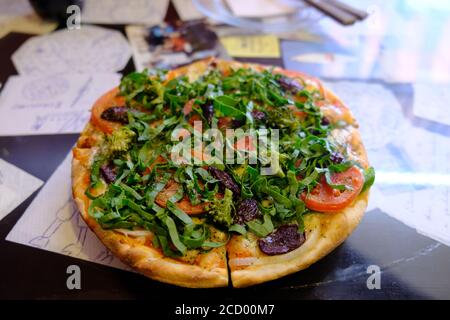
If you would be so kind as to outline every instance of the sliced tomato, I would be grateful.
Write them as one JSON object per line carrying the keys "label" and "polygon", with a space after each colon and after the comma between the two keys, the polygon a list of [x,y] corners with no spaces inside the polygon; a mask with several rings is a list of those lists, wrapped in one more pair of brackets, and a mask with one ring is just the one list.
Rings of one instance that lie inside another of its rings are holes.
{"label": "sliced tomato", "polygon": [[195,101],[195,99],[192,99],[187,102],[186,103],[183,108],[183,113],[185,116],[190,114],[192,112],[194,103]]}
{"label": "sliced tomato", "polygon": [[364,177],[360,170],[354,166],[341,173],[336,173],[331,176],[332,184],[343,184],[351,187],[351,189],[342,191],[331,188],[326,182],[325,177],[322,177],[320,182],[309,194],[303,193],[301,196],[305,203],[306,207],[314,211],[332,213],[341,211],[353,202],[360,192],[364,183]]}
{"label": "sliced tomato", "polygon": [[[170,180],[167,185],[156,197],[155,201],[158,205],[162,207],[166,207],[167,201],[174,195],[175,195],[178,190],[181,186],[176,182],[174,180]],[[200,214],[206,211],[206,203],[201,203],[197,205],[192,205],[188,197],[186,196],[178,202],[176,204],[178,207],[189,215],[193,215]]]}
{"label": "sliced tomato", "polygon": [[166,163],[166,159],[160,155],[150,164],[150,166],[145,169],[143,173],[144,175],[149,174],[150,174],[153,169],[155,165],[159,164]]}
{"label": "sliced tomato", "polygon": [[201,130],[201,127],[199,126],[194,126],[195,122],[198,121],[201,123],[202,121],[202,119],[200,115],[198,114],[192,114],[194,115],[190,116],[188,121],[189,125],[197,129],[197,131]]}
{"label": "sliced tomato", "polygon": [[238,151],[255,151],[257,150],[256,146],[256,142],[253,138],[252,136],[246,135],[237,140],[236,143],[234,145],[234,149]]}
{"label": "sliced tomato", "polygon": [[233,118],[231,117],[225,116],[227,117],[219,117],[218,120],[218,128],[220,129],[224,129],[231,128],[232,126]]}
{"label": "sliced tomato", "polygon": [[291,111],[292,109],[293,114],[299,118],[300,120],[304,120],[305,119],[307,115],[306,112],[303,111],[298,108],[294,105],[288,105],[288,107]]}
{"label": "sliced tomato", "polygon": [[91,121],[94,125],[102,131],[109,134],[118,128],[122,126],[121,124],[105,120],[101,118],[101,114],[107,109],[113,106],[121,106],[125,105],[125,98],[121,96],[118,96],[119,90],[117,87],[104,94],[104,95],[97,100],[92,108]]}

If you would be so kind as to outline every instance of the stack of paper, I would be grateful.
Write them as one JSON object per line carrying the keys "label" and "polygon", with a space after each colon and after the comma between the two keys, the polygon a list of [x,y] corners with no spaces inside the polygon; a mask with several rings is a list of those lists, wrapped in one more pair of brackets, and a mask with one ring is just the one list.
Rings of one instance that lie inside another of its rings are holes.
{"label": "stack of paper", "polygon": [[48,35],[40,36],[29,39],[13,54],[12,59],[20,75],[10,77],[2,90],[0,97],[0,136],[47,134],[76,133],[81,131],[89,119],[91,107],[100,96],[119,84],[121,75],[116,72],[125,67],[131,55],[129,46],[124,36],[117,31],[93,26],[83,26],[78,30],[61,30]]}
{"label": "stack of paper", "polygon": [[169,0],[130,0],[126,1],[120,0],[85,0],[84,3],[82,13],[82,22],[105,24],[154,24],[161,23],[166,15],[169,2]]}
{"label": "stack of paper", "polygon": [[187,21],[201,19],[206,17],[197,9],[197,8],[193,2],[193,0],[172,0],[172,1],[179,16],[182,21]]}
{"label": "stack of paper", "polygon": [[285,1],[277,0],[248,0],[244,1],[240,0],[225,0],[231,9],[234,14],[239,17],[252,18],[262,18],[293,13],[296,9],[295,6],[289,5]]}
{"label": "stack of paper", "polygon": [[12,56],[13,63],[20,74],[40,74],[67,73],[71,72],[75,73],[80,72],[84,73],[103,72],[115,72],[119,71],[125,67],[131,55],[130,48],[126,39],[120,32],[114,30],[93,26],[82,25],[80,29],[69,30],[63,29],[48,35],[34,37],[26,41]]}
{"label": "stack of paper", "polygon": [[121,75],[114,73],[98,74],[72,74],[11,76],[2,91],[0,97],[0,136],[36,135],[45,134],[77,133],[81,131],[89,120],[91,107],[102,94],[119,84]]}
{"label": "stack of paper", "polygon": [[31,175],[0,158],[0,220],[12,211],[42,185],[43,182],[39,179]]}

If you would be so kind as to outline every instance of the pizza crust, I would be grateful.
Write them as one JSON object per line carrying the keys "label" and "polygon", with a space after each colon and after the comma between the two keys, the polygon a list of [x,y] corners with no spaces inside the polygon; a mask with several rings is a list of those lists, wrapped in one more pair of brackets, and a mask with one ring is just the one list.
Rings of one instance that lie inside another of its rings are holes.
{"label": "pizza crust", "polygon": [[[94,219],[89,216],[87,211],[90,201],[84,193],[89,183],[89,167],[100,139],[92,138],[103,134],[90,122],[81,134],[78,144],[73,150],[74,156],[72,163],[72,180],[73,196],[83,218],[102,243],[123,262],[148,277],[159,281],[186,287],[201,288],[228,286],[228,264],[230,269],[232,285],[236,287],[244,287],[276,279],[306,268],[326,255],[344,241],[356,227],[364,214],[368,200],[368,192],[361,194],[350,207],[339,213],[331,214],[313,213],[306,216],[306,242],[296,250],[283,255],[267,256],[259,250],[255,236],[250,233],[246,236],[233,235],[226,247],[216,248],[199,256],[193,264],[166,257],[157,249],[152,247],[150,239],[131,237],[112,230],[104,230]],[[351,113],[334,94],[322,86],[321,81],[301,73],[275,68],[274,71],[292,77],[296,77],[319,90],[330,100],[341,105],[349,114],[355,128],[349,135],[350,144],[357,147],[358,151],[357,157],[367,165],[367,157]],[[212,59],[207,59],[169,72],[168,77],[173,78],[186,73],[192,81],[207,70],[211,65],[225,73],[231,68],[247,67],[261,70],[267,68],[259,65],[249,64]],[[101,105],[105,104],[105,98],[101,97]],[[228,253],[228,262],[225,254]]]}

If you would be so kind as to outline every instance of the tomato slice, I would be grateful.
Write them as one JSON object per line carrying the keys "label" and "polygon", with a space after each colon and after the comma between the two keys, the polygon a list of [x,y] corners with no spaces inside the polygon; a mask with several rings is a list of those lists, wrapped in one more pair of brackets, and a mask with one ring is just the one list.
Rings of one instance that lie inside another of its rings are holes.
{"label": "tomato slice", "polygon": [[307,115],[306,112],[303,111],[298,108],[294,105],[288,105],[288,107],[291,111],[292,109],[293,114],[299,118],[300,120],[304,120],[305,119]]}
{"label": "tomato slice", "polygon": [[92,108],[91,121],[94,125],[102,131],[109,134],[123,125],[105,120],[101,118],[102,112],[109,108],[113,106],[121,106],[125,105],[125,98],[121,96],[118,96],[119,90],[117,87],[102,95],[95,103]]}
{"label": "tomato slice", "polygon": [[183,114],[186,116],[190,114],[192,112],[195,100],[196,99],[192,99],[187,102],[186,103],[183,108]]}
{"label": "tomato slice", "polygon": [[362,172],[356,167],[354,166],[341,173],[336,173],[331,176],[332,184],[344,184],[351,187],[351,190],[340,191],[332,188],[327,184],[324,175],[318,184],[309,194],[303,193],[301,196],[304,201],[307,208],[314,211],[332,213],[339,212],[352,203],[359,194],[364,184],[364,178]]}
{"label": "tomato slice", "polygon": [[[170,180],[167,185],[156,197],[155,201],[158,205],[162,207],[166,207],[168,200],[174,195],[175,195],[178,190],[181,186],[176,182],[174,180]],[[197,205],[192,205],[190,201],[186,195],[185,197],[175,204],[180,208],[180,209],[184,211],[189,215],[193,215],[200,214],[206,211],[206,203],[201,203]]]}
{"label": "tomato slice", "polygon": [[255,151],[257,150],[256,146],[256,142],[253,138],[252,136],[246,135],[245,135],[235,142],[234,147],[235,150],[238,151],[251,151],[249,152]]}

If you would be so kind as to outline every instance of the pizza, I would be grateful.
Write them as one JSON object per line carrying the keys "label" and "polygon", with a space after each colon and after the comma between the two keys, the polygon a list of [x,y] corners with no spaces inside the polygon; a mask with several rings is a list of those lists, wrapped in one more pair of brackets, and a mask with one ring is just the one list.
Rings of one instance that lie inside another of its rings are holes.
{"label": "pizza", "polygon": [[84,220],[107,248],[123,262],[147,277],[163,282],[186,287],[244,287],[279,278],[306,268],[326,255],[346,239],[359,223],[366,209],[370,187],[374,181],[374,170],[369,164],[356,121],[344,103],[318,80],[305,74],[267,66],[240,63],[210,58],[170,71],[153,70],[132,73],[123,77],[119,86],[100,97],[92,108],[91,117],[73,149],[72,176],[73,197]]}

